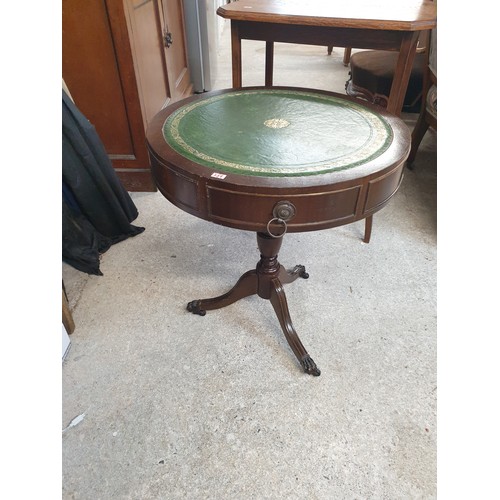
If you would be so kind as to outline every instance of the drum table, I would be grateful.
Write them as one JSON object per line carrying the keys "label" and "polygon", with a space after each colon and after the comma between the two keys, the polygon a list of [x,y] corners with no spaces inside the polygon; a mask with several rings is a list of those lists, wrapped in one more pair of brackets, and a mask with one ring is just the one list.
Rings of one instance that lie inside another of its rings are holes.
{"label": "drum table", "polygon": [[154,178],[160,192],[173,204],[192,215],[225,226],[256,232],[260,258],[256,268],[243,274],[232,289],[218,297],[193,300],[187,304],[188,311],[204,316],[206,311],[221,308],[254,294],[271,301],[287,341],[306,373],[318,376],[320,371],[302,344],[292,323],[283,286],[308,275],[303,264],[287,270],[277,260],[284,233],[320,230],[350,223],[370,216],[384,206],[396,192],[402,180],[404,164],[410,150],[410,132],[401,120],[378,107],[364,104],[346,96],[324,91],[285,87],[247,87],[243,89],[231,89],[196,95],[170,105],[154,117],[147,131],[147,140]]}

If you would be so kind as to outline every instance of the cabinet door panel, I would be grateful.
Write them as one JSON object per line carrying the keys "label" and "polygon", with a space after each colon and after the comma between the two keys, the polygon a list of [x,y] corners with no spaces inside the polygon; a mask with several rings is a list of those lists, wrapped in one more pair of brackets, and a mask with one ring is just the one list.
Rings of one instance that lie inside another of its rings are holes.
{"label": "cabinet door panel", "polygon": [[154,115],[159,112],[168,100],[168,85],[163,46],[161,20],[162,14],[159,10],[157,0],[125,0],[131,44],[136,70],[136,75],[141,101],[145,129]]}
{"label": "cabinet door panel", "polygon": [[62,5],[62,74],[76,105],[95,127],[109,155],[134,156],[134,149],[129,127],[126,108],[106,6],[104,0],[63,0]]}
{"label": "cabinet door panel", "polygon": [[[175,101],[190,94],[192,88],[188,71],[181,0],[136,0],[62,0],[62,75],[77,106],[95,127],[118,175],[127,189],[133,191],[145,191],[156,190],[151,177],[149,157],[146,146],[145,133],[148,123],[155,114],[170,101]],[[172,33],[173,45],[167,49],[163,42],[163,36],[168,30]]]}
{"label": "cabinet door panel", "polygon": [[170,33],[172,42],[169,47],[164,48],[167,71],[170,94],[172,101],[176,101],[192,93],[192,86],[188,66],[183,13],[182,0],[160,0],[159,5],[164,14],[163,19],[163,29],[165,33]]}

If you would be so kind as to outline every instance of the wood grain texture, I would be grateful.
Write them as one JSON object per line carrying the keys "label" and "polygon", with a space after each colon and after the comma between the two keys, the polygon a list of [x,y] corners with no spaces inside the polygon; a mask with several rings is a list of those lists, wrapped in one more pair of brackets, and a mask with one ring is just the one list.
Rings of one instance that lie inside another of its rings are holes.
{"label": "wood grain texture", "polygon": [[401,1],[397,0],[382,0],[375,2],[367,0],[357,1],[331,0],[323,2],[305,2],[301,0],[238,0],[240,1],[221,6],[217,11],[220,16],[227,19],[242,21],[257,21],[274,23],[369,29],[381,29],[409,31],[432,29],[436,24],[436,4],[428,0]]}
{"label": "wood grain texture", "polygon": [[[148,123],[159,110],[167,104],[190,94],[192,88],[187,64],[182,5],[181,0],[162,2],[158,0],[64,0],[62,7],[63,78],[68,86],[75,104],[95,127],[112,162],[114,168],[126,189],[130,191],[150,191],[155,189],[151,176],[148,152],[145,143],[145,131]],[[168,50],[163,43],[163,30],[167,27],[173,32],[174,44]]]}

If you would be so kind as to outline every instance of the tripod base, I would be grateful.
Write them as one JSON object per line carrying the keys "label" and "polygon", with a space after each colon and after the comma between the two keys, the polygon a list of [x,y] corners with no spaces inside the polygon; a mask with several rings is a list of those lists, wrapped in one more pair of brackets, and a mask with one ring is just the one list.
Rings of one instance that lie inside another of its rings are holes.
{"label": "tripod base", "polygon": [[282,237],[272,237],[265,233],[257,233],[257,240],[261,258],[257,265],[255,270],[251,270],[243,274],[232,289],[226,293],[217,297],[205,299],[194,300],[188,303],[187,310],[195,314],[204,316],[207,310],[218,309],[229,305],[245,297],[256,294],[260,297],[271,301],[287,341],[305,372],[314,376],[319,376],[321,372],[307,352],[297,334],[291,320],[283,285],[293,282],[299,277],[306,279],[310,276],[302,265],[297,265],[291,270],[286,270],[278,261],[278,252],[282,243]]}

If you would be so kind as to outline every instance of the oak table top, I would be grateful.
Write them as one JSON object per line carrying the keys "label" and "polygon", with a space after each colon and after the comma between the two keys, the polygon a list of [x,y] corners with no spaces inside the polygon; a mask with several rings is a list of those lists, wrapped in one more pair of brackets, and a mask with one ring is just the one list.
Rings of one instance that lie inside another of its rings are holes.
{"label": "oak table top", "polygon": [[384,29],[406,31],[428,30],[436,27],[436,3],[429,0],[376,0],[329,0],[309,2],[302,0],[240,0],[220,7],[217,12],[220,16],[231,20],[321,26],[351,28],[376,29]]}

